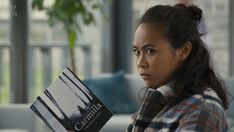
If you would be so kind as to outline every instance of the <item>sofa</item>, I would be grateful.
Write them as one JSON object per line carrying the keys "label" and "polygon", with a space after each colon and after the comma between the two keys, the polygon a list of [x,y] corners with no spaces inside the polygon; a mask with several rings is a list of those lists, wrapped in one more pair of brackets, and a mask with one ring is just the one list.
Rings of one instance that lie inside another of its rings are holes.
{"label": "sofa", "polygon": [[[29,104],[10,104],[8,105],[0,105],[0,132],[50,132],[49,128],[29,109]],[[119,113],[120,114],[114,114],[114,115],[105,125],[100,131],[101,132],[124,132],[126,129],[131,120],[132,113],[127,113],[123,114]],[[128,74],[123,76],[126,80],[129,92],[128,93],[129,97],[135,102],[138,108],[139,108],[141,100],[140,101],[139,95],[139,91],[143,86],[144,88],[144,83],[142,79],[138,76],[137,75]],[[227,116],[229,121],[230,126],[230,130],[228,131],[234,131],[234,123],[232,119],[234,119],[234,102],[232,102],[230,108],[227,112]],[[228,86],[230,93],[234,94],[234,77],[230,77],[230,78],[225,79],[225,84]],[[107,77],[111,75],[105,75]]]}
{"label": "sofa", "polygon": [[[100,132],[125,132],[126,130],[126,129],[131,121],[132,114],[117,114],[112,117],[101,130]],[[144,82],[139,76],[135,75],[132,75],[128,74],[124,76],[127,81],[127,83],[129,91],[129,95],[133,101],[135,101],[136,104],[138,108],[140,107],[140,103],[141,101],[139,93],[140,93],[139,91],[145,86]]]}
{"label": "sofa", "polygon": [[33,132],[35,129],[35,119],[36,119],[34,114],[29,108],[28,110],[29,106],[28,104],[9,104],[5,105],[0,105],[0,132]]}

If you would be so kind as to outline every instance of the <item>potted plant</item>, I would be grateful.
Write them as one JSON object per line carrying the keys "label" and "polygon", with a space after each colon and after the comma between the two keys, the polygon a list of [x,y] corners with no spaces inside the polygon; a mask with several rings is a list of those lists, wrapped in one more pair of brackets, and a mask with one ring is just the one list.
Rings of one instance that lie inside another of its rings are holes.
{"label": "potted plant", "polygon": [[66,31],[69,50],[71,66],[72,70],[76,73],[76,61],[74,53],[74,49],[77,38],[77,37],[81,32],[82,34],[82,29],[79,22],[77,21],[78,17],[84,24],[84,25],[88,25],[95,24],[95,18],[93,12],[93,11],[100,10],[101,12],[102,7],[100,3],[97,2],[99,1],[87,0],[54,0],[53,5],[49,6],[48,7],[44,6],[44,0],[32,0],[32,8],[40,11],[44,10],[48,16],[48,21],[51,27],[58,23],[62,23],[65,33]]}

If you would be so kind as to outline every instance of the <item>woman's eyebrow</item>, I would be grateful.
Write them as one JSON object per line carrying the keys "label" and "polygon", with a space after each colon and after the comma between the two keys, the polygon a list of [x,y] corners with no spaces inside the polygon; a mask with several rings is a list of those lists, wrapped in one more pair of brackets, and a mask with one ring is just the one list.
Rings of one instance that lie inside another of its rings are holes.
{"label": "woman's eyebrow", "polygon": [[153,44],[149,43],[147,44],[146,44],[141,48],[145,49],[149,47],[157,47]]}
{"label": "woman's eyebrow", "polygon": [[149,43],[145,44],[145,45],[141,47],[138,47],[134,45],[131,47],[136,49],[141,48],[145,49],[149,47],[156,47],[156,45],[154,44]]}
{"label": "woman's eyebrow", "polygon": [[132,47],[133,49],[137,49],[138,47],[137,48],[134,44]]}

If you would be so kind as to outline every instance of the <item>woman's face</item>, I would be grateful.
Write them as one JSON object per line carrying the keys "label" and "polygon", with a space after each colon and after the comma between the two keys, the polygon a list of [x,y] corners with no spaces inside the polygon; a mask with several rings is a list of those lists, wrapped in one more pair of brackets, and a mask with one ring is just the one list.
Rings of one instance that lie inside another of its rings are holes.
{"label": "woman's face", "polygon": [[166,84],[171,79],[170,77],[179,66],[181,61],[180,60],[179,50],[173,49],[170,43],[163,35],[160,30],[155,27],[154,25],[148,23],[147,23],[140,24],[135,33],[133,47],[133,51],[136,56],[136,63],[137,69],[139,73],[149,87],[158,87],[158,86]]}

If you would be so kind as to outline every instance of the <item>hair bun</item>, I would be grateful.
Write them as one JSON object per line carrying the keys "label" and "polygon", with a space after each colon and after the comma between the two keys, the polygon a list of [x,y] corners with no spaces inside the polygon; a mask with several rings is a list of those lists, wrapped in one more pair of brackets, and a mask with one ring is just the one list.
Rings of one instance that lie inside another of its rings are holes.
{"label": "hair bun", "polygon": [[187,7],[187,10],[195,20],[200,21],[202,17],[202,10],[199,8],[193,5],[191,5]]}

